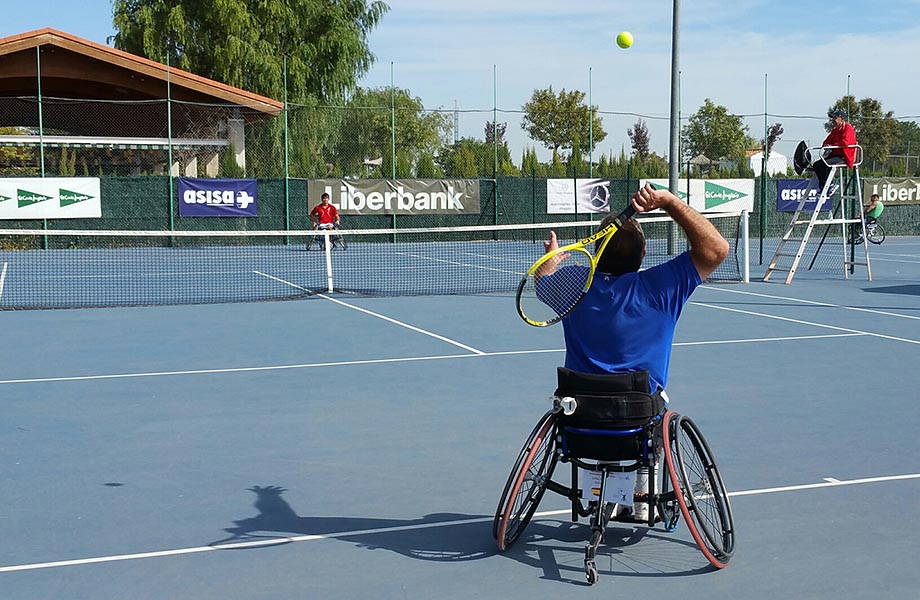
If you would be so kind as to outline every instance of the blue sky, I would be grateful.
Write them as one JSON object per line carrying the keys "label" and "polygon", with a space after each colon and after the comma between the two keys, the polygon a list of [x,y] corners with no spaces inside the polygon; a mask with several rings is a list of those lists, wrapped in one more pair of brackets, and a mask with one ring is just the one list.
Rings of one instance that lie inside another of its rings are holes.
{"label": "blue sky", "polygon": [[[421,98],[427,108],[458,109],[459,135],[482,138],[484,123],[491,120],[493,105],[498,105],[498,121],[508,122],[508,138],[516,161],[525,145],[534,146],[544,158],[547,152],[521,130],[519,109],[537,88],[578,89],[588,93],[601,112],[607,136],[595,153],[630,149],[626,131],[641,115],[648,123],[653,151],[667,153],[670,70],[671,0],[526,0],[465,0],[461,3],[426,0],[389,0],[390,9],[369,41],[378,62],[362,83],[370,87],[394,84]],[[684,0],[681,4],[681,113],[686,118],[708,97],[744,118],[753,136],[763,137],[765,102],[771,123],[780,121],[786,129],[777,151],[789,154],[800,138],[816,144],[823,139],[822,116],[829,105],[849,91],[858,98],[872,96],[900,117],[920,116],[920,99],[915,82],[920,81],[920,0],[838,1],[831,3],[814,0],[746,0],[732,4],[723,0]],[[110,0],[36,1],[7,5],[0,27],[0,37],[49,26],[102,43],[112,34]],[[620,50],[613,40],[620,30],[631,30],[637,42],[630,50]]]}

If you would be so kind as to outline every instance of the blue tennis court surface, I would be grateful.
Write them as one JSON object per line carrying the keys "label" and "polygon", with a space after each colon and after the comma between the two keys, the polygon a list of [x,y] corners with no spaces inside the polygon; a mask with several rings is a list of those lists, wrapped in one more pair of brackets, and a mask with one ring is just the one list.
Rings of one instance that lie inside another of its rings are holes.
{"label": "blue tennis court surface", "polygon": [[533,329],[519,321],[509,294],[375,298],[336,294],[285,302],[0,313],[4,340],[0,376],[0,597],[13,599],[312,598],[530,598],[588,594],[592,597],[678,596],[693,598],[916,598],[920,577],[914,564],[920,524],[913,516],[920,491],[917,391],[920,374],[920,238],[892,238],[872,249],[873,282],[859,269],[846,281],[840,273],[799,273],[792,285],[769,283],[706,285],[696,292],[678,328],[669,381],[672,407],[696,420],[710,443],[730,492],[737,528],[737,551],[727,570],[712,571],[687,534],[613,523],[598,555],[599,584],[585,587],[582,562],[588,522],[569,523],[565,501],[548,493],[522,538],[507,553],[499,554],[491,534],[492,515],[521,443],[547,408],[563,358],[561,328]]}

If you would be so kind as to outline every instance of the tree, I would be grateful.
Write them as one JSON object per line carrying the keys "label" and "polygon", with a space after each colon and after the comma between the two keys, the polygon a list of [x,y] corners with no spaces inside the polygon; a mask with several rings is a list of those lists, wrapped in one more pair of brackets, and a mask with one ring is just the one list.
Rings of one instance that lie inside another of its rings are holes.
{"label": "tree", "polygon": [[898,139],[892,146],[891,153],[899,156],[895,159],[897,163],[903,162],[904,174],[909,176],[916,174],[920,167],[920,127],[915,121],[900,121],[899,124],[900,131]]}
{"label": "tree", "polygon": [[497,136],[497,142],[499,146],[505,142],[505,136],[507,125],[507,123],[495,123],[488,121],[485,124],[485,142],[490,145],[495,143]]}
{"label": "tree", "polygon": [[649,148],[650,140],[647,126],[645,122],[640,118],[633,127],[627,130],[628,135],[635,155],[644,161],[649,155]]}
{"label": "tree", "polygon": [[772,150],[773,145],[776,143],[784,132],[783,126],[779,123],[775,123],[770,126],[767,132],[766,143],[766,153],[768,157]]}
{"label": "tree", "polygon": [[601,119],[598,115],[596,107],[589,108],[584,102],[585,93],[577,90],[568,92],[564,89],[557,95],[551,87],[535,90],[530,101],[524,104],[522,108],[523,112],[522,127],[534,140],[542,142],[546,148],[553,150],[554,157],[561,150],[572,149],[576,140],[588,140],[592,137],[594,144],[599,143],[606,138],[606,133],[603,129]]}
{"label": "tree", "polygon": [[714,104],[708,97],[695,114],[691,116],[688,123],[682,130],[682,145],[684,149],[685,159],[702,154],[713,160],[724,158],[740,161],[743,157],[745,149],[756,144],[748,134],[748,128],[739,116],[729,114],[726,107]]}
{"label": "tree", "polygon": [[368,71],[375,59],[368,46],[367,37],[389,9],[383,1],[351,0],[347,2],[328,2],[319,0],[152,0],[113,0],[114,44],[116,48],[163,62],[168,55],[170,64],[184,70],[273,98],[282,98],[284,87],[282,62],[287,57],[289,100],[296,101],[312,97],[327,101],[343,99]]}
{"label": "tree", "polygon": [[[857,140],[863,149],[863,160],[866,165],[874,169],[876,165],[885,165],[892,146],[897,142],[901,130],[897,120],[893,118],[893,111],[883,111],[881,102],[875,99],[867,97],[857,101],[854,96],[844,96],[837,100],[830,108],[835,109],[840,109],[850,115],[848,120],[853,126],[856,133]],[[829,121],[824,127],[828,132],[832,126]]]}
{"label": "tree", "polygon": [[403,159],[397,158],[397,170],[401,170],[400,163],[411,172],[422,156],[436,154],[451,131],[451,120],[448,114],[432,111],[426,111],[420,98],[411,96],[409,90],[397,88],[357,88],[346,105],[347,110],[339,111],[337,131],[329,143],[329,152],[343,175],[363,176],[365,160],[383,158],[386,164],[381,175],[388,177],[392,174],[392,148],[395,134],[395,145]]}

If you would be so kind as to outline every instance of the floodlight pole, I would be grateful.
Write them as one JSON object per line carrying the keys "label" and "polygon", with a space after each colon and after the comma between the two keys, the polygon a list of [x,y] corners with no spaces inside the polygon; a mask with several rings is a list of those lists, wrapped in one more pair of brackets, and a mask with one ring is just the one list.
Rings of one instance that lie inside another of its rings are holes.
{"label": "floodlight pole", "polygon": [[[672,35],[671,68],[670,107],[669,170],[669,191],[678,196],[679,162],[679,139],[680,131],[679,106],[679,0],[672,0],[673,4]],[[671,223],[668,239],[668,255],[676,254],[677,236],[677,226]],[[689,203],[690,195],[689,182],[688,181],[687,197]]]}

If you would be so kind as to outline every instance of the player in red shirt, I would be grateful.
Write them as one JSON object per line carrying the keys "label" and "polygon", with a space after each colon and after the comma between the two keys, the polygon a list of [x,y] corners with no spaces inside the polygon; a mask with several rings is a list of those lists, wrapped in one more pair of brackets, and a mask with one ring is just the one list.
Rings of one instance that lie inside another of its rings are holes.
{"label": "player in red shirt", "polygon": [[[314,229],[326,230],[331,229],[336,229],[340,223],[340,219],[338,211],[336,207],[330,203],[330,197],[328,193],[323,193],[321,197],[321,203],[315,206],[311,211],[309,216]],[[338,244],[345,250],[343,236],[338,235],[336,236],[330,236],[333,248]],[[313,243],[312,240],[307,247],[309,250]]]}
{"label": "player in red shirt", "polygon": [[[855,163],[857,142],[854,128],[846,120],[846,115],[841,109],[831,109],[827,115],[833,120],[834,126],[822,144],[822,147],[832,147],[824,159],[815,161],[813,168],[818,178],[819,190],[823,190],[826,181],[831,171],[831,165],[841,165],[845,164],[852,169]],[[832,183],[827,195],[832,196],[836,189],[836,184]]]}

